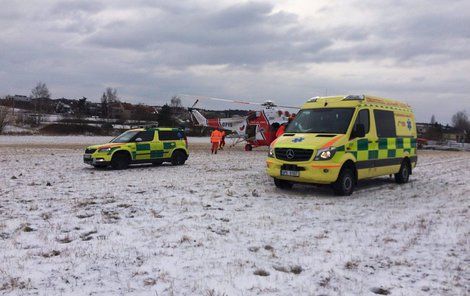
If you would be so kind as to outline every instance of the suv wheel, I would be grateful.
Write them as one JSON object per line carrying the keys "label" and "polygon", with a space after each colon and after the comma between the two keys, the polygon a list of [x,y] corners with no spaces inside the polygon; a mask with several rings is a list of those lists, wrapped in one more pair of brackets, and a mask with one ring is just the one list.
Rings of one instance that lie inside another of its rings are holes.
{"label": "suv wheel", "polygon": [[403,184],[408,182],[409,180],[410,170],[411,172],[410,167],[407,161],[405,160],[404,160],[401,165],[399,172],[394,175],[395,177],[395,181],[399,184]]}
{"label": "suv wheel", "polygon": [[176,151],[172,153],[171,161],[172,165],[183,165],[185,162],[187,157],[186,156],[182,151]]}
{"label": "suv wheel", "polygon": [[121,170],[125,169],[129,166],[130,160],[129,156],[127,154],[121,153],[116,153],[112,158],[111,163],[111,167],[116,170]]}
{"label": "suv wheel", "polygon": [[274,179],[274,183],[277,188],[282,189],[291,189],[293,187],[293,183],[288,181],[275,178]]}
{"label": "suv wheel", "polygon": [[340,173],[337,180],[332,185],[334,191],[336,195],[344,196],[348,196],[352,194],[354,190],[355,184],[355,179],[354,174],[352,169],[348,168],[343,168]]}

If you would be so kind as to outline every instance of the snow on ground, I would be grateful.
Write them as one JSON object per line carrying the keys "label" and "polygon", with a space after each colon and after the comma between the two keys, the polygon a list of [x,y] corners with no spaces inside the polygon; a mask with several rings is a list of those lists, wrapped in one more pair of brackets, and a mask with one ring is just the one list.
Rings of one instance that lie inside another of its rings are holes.
{"label": "snow on ground", "polygon": [[[88,145],[106,143],[110,141],[114,137],[108,136],[79,136],[81,135],[73,136],[33,136],[35,135],[28,136],[6,135],[0,135],[0,146],[17,146],[21,145],[38,146],[50,146],[54,147],[59,145],[68,147],[73,146]],[[188,137],[188,143],[209,143],[210,139],[207,137]]]}
{"label": "snow on ground", "polygon": [[[290,191],[277,190],[264,172],[266,150],[245,152],[240,149],[227,149],[216,155],[209,155],[209,146],[194,150],[186,165],[180,167],[164,166],[137,166],[124,171],[97,170],[82,163],[82,149],[37,148],[26,144],[44,141],[46,137],[26,137],[14,146],[0,146],[0,293],[54,295],[117,295],[372,295],[389,292],[393,295],[468,295],[470,291],[470,227],[469,223],[470,213],[470,154],[463,152],[422,152],[410,183],[399,186],[387,177],[363,181],[352,197],[335,197],[328,188],[296,186]],[[77,137],[53,137],[57,143],[73,144]],[[92,143],[99,139],[82,137],[84,143]],[[9,138],[1,137],[0,143]]]}
{"label": "snow on ground", "polygon": [[5,133],[31,133],[34,132],[30,129],[25,128],[13,125],[11,125],[7,124],[3,129],[2,132]]}

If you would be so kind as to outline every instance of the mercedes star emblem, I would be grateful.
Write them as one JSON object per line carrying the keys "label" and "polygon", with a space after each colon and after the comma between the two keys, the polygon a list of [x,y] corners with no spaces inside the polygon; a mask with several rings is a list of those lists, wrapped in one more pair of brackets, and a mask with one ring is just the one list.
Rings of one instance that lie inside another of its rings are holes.
{"label": "mercedes star emblem", "polygon": [[289,159],[293,159],[294,157],[294,151],[292,149],[288,149],[286,152],[286,157]]}

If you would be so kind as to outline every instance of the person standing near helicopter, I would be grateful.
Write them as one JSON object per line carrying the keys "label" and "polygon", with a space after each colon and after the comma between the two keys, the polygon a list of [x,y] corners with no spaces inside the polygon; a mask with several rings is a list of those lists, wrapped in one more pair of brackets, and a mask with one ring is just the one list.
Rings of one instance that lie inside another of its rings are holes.
{"label": "person standing near helicopter", "polygon": [[210,140],[212,145],[211,150],[211,154],[217,154],[221,141],[222,137],[222,134],[220,130],[219,129],[221,128],[217,128],[211,133]]}
{"label": "person standing near helicopter", "polygon": [[221,133],[221,137],[220,148],[219,146],[220,150],[224,150],[223,149],[225,145],[225,140],[226,134],[225,130],[222,130]]}
{"label": "person standing near helicopter", "polygon": [[282,124],[279,128],[276,133],[276,138],[277,138],[284,134],[286,128],[290,123],[294,118],[295,120],[295,114],[290,115],[287,122]]}

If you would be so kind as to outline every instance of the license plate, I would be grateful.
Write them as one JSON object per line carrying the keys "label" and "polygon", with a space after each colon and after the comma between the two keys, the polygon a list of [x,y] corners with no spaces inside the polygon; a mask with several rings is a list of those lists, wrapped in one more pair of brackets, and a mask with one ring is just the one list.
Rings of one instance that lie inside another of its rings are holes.
{"label": "license plate", "polygon": [[293,171],[285,170],[281,170],[281,176],[288,176],[295,177],[299,177],[300,173],[299,171]]}

